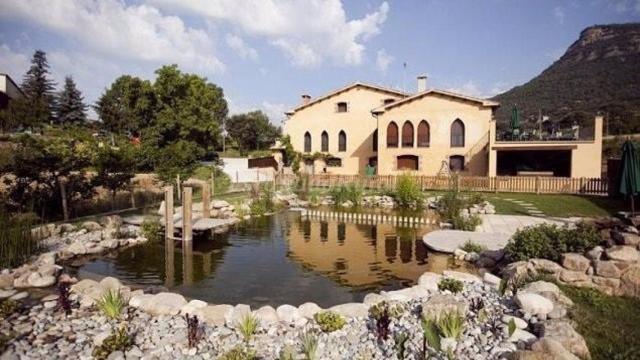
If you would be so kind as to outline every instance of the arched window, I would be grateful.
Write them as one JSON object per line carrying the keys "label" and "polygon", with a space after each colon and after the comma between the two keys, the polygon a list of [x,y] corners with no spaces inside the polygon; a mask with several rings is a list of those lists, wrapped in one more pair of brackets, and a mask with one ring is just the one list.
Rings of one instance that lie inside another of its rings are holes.
{"label": "arched window", "polygon": [[311,136],[309,132],[306,132],[304,136],[304,152],[311,152],[311,144],[312,146],[311,140]]}
{"label": "arched window", "polygon": [[417,131],[417,146],[420,147],[429,147],[430,143],[430,128],[428,123],[424,120],[423,120],[419,123]]}
{"label": "arched window", "polygon": [[403,125],[402,130],[402,147],[413,147],[414,143],[414,129],[412,124],[410,121],[406,121]]}
{"label": "arched window", "polygon": [[374,130],[372,137],[373,135],[372,143],[373,151],[377,151],[378,149],[378,129]]}
{"label": "arched window", "polygon": [[342,129],[339,133],[339,138],[338,151],[342,152],[345,151],[346,151],[347,145],[347,139],[346,134]]}
{"label": "arched window", "polygon": [[451,126],[451,147],[465,147],[465,128],[463,123],[460,119],[456,119]]}
{"label": "arched window", "polygon": [[398,127],[395,122],[392,122],[388,125],[387,130],[387,147],[398,147]]}
{"label": "arched window", "polygon": [[323,131],[321,135],[321,151],[324,152],[328,152],[329,146],[329,140],[328,133],[325,131]]}

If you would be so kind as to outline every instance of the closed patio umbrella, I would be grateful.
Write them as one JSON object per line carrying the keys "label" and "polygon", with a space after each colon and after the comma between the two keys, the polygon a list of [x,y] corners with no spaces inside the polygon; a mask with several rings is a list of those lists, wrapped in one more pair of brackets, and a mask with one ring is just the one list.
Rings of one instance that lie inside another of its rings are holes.
{"label": "closed patio umbrella", "polygon": [[512,134],[516,136],[519,134],[520,126],[520,115],[516,105],[514,105],[512,111],[511,119],[510,121],[510,125],[512,132]]}
{"label": "closed patio umbrella", "polygon": [[629,196],[631,200],[631,207],[632,215],[635,213],[634,198],[640,191],[640,165],[638,161],[639,160],[635,144],[631,140],[626,140],[622,147],[622,154],[620,176],[619,192],[625,196]]}

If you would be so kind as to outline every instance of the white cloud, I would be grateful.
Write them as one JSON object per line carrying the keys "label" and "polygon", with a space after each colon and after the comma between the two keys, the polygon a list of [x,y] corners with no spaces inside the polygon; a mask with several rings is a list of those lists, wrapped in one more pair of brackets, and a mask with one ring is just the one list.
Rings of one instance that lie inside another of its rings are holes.
{"label": "white cloud", "polygon": [[272,103],[267,101],[263,101],[261,105],[262,109],[269,118],[272,123],[277,126],[280,126],[285,118],[285,112],[290,108],[284,104],[278,103]]}
{"label": "white cloud", "polygon": [[0,47],[0,71],[5,73],[9,75],[16,83],[20,84],[23,76],[29,68],[29,58],[27,55],[17,52],[13,50],[6,44],[2,44]]}
{"label": "white cloud", "polygon": [[227,45],[237,53],[241,58],[245,59],[258,60],[258,54],[256,50],[248,45],[246,43],[242,38],[236,35],[232,34],[227,34],[225,38]]}
{"label": "white cloud", "polygon": [[562,25],[563,23],[564,25],[565,17],[565,12],[562,6],[558,6],[553,9],[553,15],[558,23]]}
{"label": "white cloud", "polygon": [[480,98],[490,98],[506,91],[511,87],[508,83],[502,81],[495,83],[489,88],[483,88],[478,86],[474,81],[470,80],[459,86],[447,88],[446,90],[463,95],[473,96]]}
{"label": "white cloud", "polygon": [[383,73],[386,73],[388,66],[394,61],[394,57],[388,54],[387,53],[385,49],[381,49],[377,51],[376,60],[376,68]]}
{"label": "white cloud", "polygon": [[25,20],[43,26],[47,29],[73,39],[92,51],[120,58],[166,63],[177,63],[187,68],[210,72],[220,72],[225,68],[215,55],[213,47],[213,41],[205,31],[189,27],[177,16],[164,16],[157,8],[146,5],[128,5],[119,0],[103,0],[99,1],[81,0],[56,1],[52,0],[5,0],[0,3],[0,17]]}
{"label": "white cloud", "polygon": [[307,1],[275,0],[254,1],[250,0],[147,0],[151,3],[165,9],[187,12],[196,16],[203,16],[212,21],[223,21],[228,23],[249,35],[262,37],[271,44],[281,49],[294,65],[305,67],[315,67],[327,60],[339,65],[358,65],[362,63],[365,49],[364,43],[379,32],[386,19],[389,8],[388,2],[383,2],[378,9],[358,19],[348,20],[340,0],[311,0]]}

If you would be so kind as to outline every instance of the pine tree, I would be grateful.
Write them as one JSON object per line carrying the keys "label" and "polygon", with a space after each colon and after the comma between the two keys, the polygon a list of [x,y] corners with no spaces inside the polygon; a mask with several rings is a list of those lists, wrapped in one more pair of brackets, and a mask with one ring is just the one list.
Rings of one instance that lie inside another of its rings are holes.
{"label": "pine tree", "polygon": [[55,84],[49,77],[49,67],[45,52],[40,50],[36,50],[31,61],[31,67],[25,75],[21,86],[25,95],[25,99],[28,105],[28,111],[21,116],[20,123],[25,127],[37,127],[51,120],[53,117],[52,111],[54,106],[55,98],[53,92]]}
{"label": "pine tree", "polygon": [[76,125],[84,123],[87,119],[86,112],[87,107],[84,103],[82,94],[77,88],[71,76],[65,77],[65,82],[63,90],[58,95],[56,106],[56,121],[63,125]]}

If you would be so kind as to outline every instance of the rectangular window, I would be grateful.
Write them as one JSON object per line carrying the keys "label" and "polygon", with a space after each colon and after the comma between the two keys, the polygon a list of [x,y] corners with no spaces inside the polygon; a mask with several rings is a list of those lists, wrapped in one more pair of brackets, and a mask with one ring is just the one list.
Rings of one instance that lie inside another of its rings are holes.
{"label": "rectangular window", "polygon": [[347,112],[348,110],[348,106],[347,102],[338,102],[336,105],[336,112],[341,113]]}
{"label": "rectangular window", "polygon": [[339,158],[330,158],[326,160],[326,165],[329,167],[342,167],[342,160]]}

